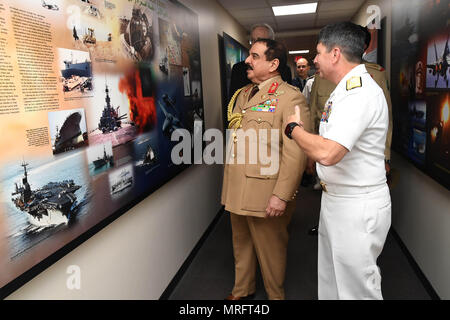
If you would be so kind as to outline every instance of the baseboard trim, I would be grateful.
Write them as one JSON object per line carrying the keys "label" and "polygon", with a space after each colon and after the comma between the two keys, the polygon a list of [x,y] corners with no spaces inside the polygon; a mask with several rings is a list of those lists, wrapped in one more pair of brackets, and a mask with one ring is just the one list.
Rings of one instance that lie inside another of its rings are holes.
{"label": "baseboard trim", "polygon": [[427,292],[430,296],[432,300],[441,300],[441,299],[427,278],[402,240],[401,238],[396,231],[392,228],[391,227],[391,232],[394,237],[398,243],[401,249],[407,258],[415,273],[421,282]]}
{"label": "baseboard trim", "polygon": [[195,246],[178,271],[158,300],[168,300],[181,279],[191,264],[198,252],[203,245],[223,214],[225,209],[222,207],[217,214]]}

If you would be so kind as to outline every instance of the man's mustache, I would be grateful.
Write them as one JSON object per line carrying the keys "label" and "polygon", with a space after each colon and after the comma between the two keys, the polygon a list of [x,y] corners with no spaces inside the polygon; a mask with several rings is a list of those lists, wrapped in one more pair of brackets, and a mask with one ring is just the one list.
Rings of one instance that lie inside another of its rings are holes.
{"label": "man's mustache", "polygon": [[247,70],[253,70],[253,69],[249,64],[245,65],[247,66]]}

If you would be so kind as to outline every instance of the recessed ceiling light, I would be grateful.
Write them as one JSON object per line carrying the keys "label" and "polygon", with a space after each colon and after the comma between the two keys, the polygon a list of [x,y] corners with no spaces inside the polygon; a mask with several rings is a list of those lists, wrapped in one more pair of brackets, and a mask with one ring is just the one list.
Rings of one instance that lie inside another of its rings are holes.
{"label": "recessed ceiling light", "polygon": [[275,16],[289,15],[304,14],[311,13],[315,13],[317,8],[317,2],[313,2],[315,3],[309,3],[293,5],[281,6],[276,6],[272,7]]}
{"label": "recessed ceiling light", "polygon": [[289,51],[289,54],[302,54],[302,53],[304,54],[309,53],[309,50],[299,50],[295,51]]}

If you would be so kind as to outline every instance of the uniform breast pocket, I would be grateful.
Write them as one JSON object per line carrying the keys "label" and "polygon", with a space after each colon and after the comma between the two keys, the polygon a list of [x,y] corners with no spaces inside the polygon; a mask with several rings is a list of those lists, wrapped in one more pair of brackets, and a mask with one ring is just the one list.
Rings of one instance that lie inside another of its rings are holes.
{"label": "uniform breast pocket", "polygon": [[250,128],[259,129],[265,129],[263,128],[269,129],[273,127],[274,119],[274,114],[270,112],[254,111],[256,112],[253,112],[247,113],[247,122],[246,120],[247,128],[244,129]]}

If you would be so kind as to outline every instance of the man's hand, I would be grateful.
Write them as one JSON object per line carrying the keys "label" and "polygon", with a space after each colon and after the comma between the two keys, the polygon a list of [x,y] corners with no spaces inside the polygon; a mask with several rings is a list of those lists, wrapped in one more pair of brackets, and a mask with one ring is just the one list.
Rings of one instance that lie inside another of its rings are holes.
{"label": "man's hand", "polygon": [[293,122],[299,123],[299,124],[303,125],[300,118],[300,110],[298,105],[296,105],[295,108],[295,114],[288,116],[286,123],[287,124]]}
{"label": "man's hand", "polygon": [[266,217],[277,217],[283,215],[287,205],[286,201],[282,200],[273,194],[269,200],[266,210]]}

